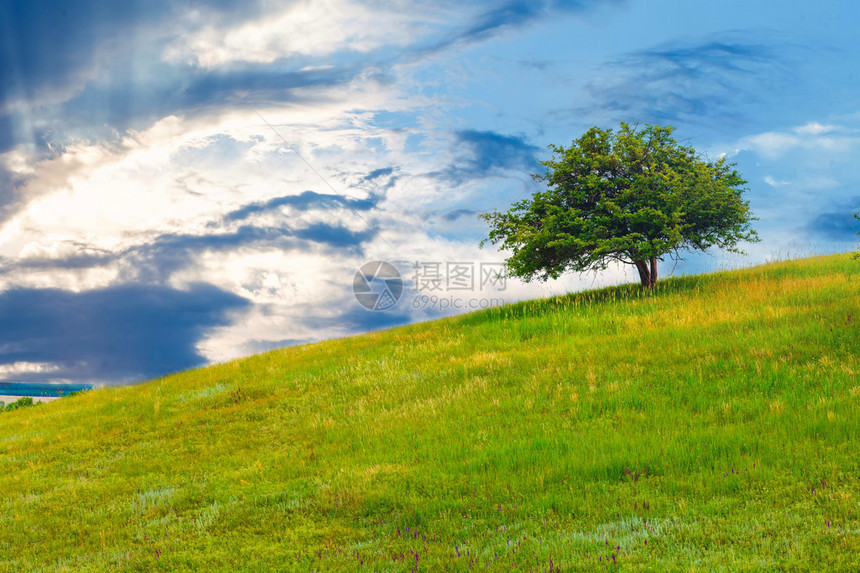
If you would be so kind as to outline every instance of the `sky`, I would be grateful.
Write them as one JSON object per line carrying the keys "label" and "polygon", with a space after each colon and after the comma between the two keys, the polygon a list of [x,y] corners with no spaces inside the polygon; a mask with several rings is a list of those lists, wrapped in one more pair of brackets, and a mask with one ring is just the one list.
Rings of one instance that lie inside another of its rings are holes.
{"label": "sky", "polygon": [[675,138],[713,160],[725,154],[744,177],[761,242],[743,246],[746,256],[707,252],[660,264],[661,277],[736,268],[773,260],[857,249],[858,229],[850,214],[860,209],[860,5],[856,1],[726,0],[717,3],[668,0],[320,0],[307,1],[233,0],[0,0],[0,382],[68,382],[120,385],[276,348],[421,321],[493,305],[637,280],[625,267],[529,284],[497,274],[506,254],[481,243],[489,231],[478,213],[504,209],[542,189],[530,175],[541,171],[550,144],[567,145],[591,127],[613,128],[623,121],[675,126]]}

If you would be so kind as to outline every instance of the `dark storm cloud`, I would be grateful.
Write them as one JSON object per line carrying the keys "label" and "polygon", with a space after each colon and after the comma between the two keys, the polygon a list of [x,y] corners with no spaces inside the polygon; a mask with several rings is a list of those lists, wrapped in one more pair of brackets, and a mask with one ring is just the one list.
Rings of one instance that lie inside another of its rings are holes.
{"label": "dark storm cloud", "polygon": [[834,206],[835,210],[821,213],[812,219],[807,228],[809,232],[817,238],[836,242],[860,240],[860,221],[853,216],[860,210],[860,197],[856,197],[851,200]]}
{"label": "dark storm cloud", "polygon": [[339,225],[330,225],[323,223],[314,223],[305,228],[295,230],[294,234],[297,238],[306,240],[340,249],[351,248],[359,249],[361,244],[371,239],[375,233],[369,229],[361,231],[354,231]]}
{"label": "dark storm cloud", "polygon": [[275,246],[287,248],[294,246],[289,242],[295,233],[289,227],[256,227],[245,224],[234,231],[197,235],[178,233],[162,234],[149,242],[114,252],[90,252],[84,244],[78,247],[84,252],[62,258],[29,258],[13,260],[5,259],[1,261],[0,273],[7,274],[17,270],[79,270],[105,266],[119,262],[125,279],[149,283],[164,281],[174,273],[192,265],[196,256],[207,251],[228,251],[248,246]]}
{"label": "dark storm cloud", "polygon": [[175,233],[161,235],[151,242],[128,250],[121,254],[112,256],[114,260],[120,260],[129,278],[151,282],[164,281],[175,272],[193,265],[196,257],[205,252],[228,252],[243,248],[259,249],[269,247],[285,250],[309,250],[315,245],[341,250],[354,250],[357,254],[361,254],[361,245],[372,237],[373,231],[353,231],[338,224],[315,223],[304,227],[274,226],[262,227],[243,225],[234,231],[197,235]]}
{"label": "dark storm cloud", "polygon": [[260,225],[247,222],[256,215],[274,214],[282,221],[287,214],[278,211],[282,207],[288,207],[303,213],[324,212],[341,206],[354,214],[371,210],[379,203],[380,197],[373,195],[366,199],[353,199],[336,195],[306,191],[300,194],[278,197],[265,201],[248,203],[207,224],[208,234],[168,233],[159,235],[146,242],[116,251],[98,250],[82,243],[65,242],[78,253],[61,258],[34,257],[19,259],[0,259],[0,275],[20,271],[43,270],[81,270],[119,263],[124,280],[154,283],[166,280],[175,272],[192,266],[199,255],[205,252],[228,252],[244,248],[278,248],[286,251],[311,249],[316,246],[361,254],[363,244],[374,236],[373,229],[353,230],[339,222],[331,223],[320,222],[299,225],[279,224]]}
{"label": "dark storm cloud", "polygon": [[461,184],[470,180],[493,176],[504,170],[515,170],[529,172],[537,168],[539,164],[536,155],[540,152],[539,148],[528,143],[524,137],[505,135],[490,131],[479,131],[467,130],[456,133],[452,151],[456,159],[454,165],[443,171],[427,174],[431,177],[437,177],[454,184]]}
{"label": "dark storm cloud", "polygon": [[287,206],[303,211],[311,209],[329,209],[339,207],[345,207],[351,210],[360,211],[366,211],[376,206],[379,199],[375,197],[360,200],[346,198],[331,194],[323,194],[312,191],[306,191],[298,195],[293,195],[274,198],[264,202],[257,202],[251,203],[229,213],[223,218],[227,222],[233,222],[243,220],[254,215],[277,211],[280,207]]}
{"label": "dark storm cloud", "polygon": [[365,181],[371,181],[381,177],[389,176],[393,174],[395,170],[393,167],[389,167],[385,168],[381,168],[374,170],[367,174],[364,178]]}
{"label": "dark storm cloud", "polygon": [[442,219],[448,222],[452,222],[462,217],[467,217],[474,218],[478,212],[474,210],[466,209],[456,209],[446,213],[442,215]]}
{"label": "dark storm cloud", "polygon": [[366,184],[371,184],[377,189],[382,192],[392,189],[396,184],[399,178],[397,174],[397,169],[393,167],[386,167],[373,170],[365,176],[361,177],[361,181]]}
{"label": "dark storm cloud", "polygon": [[484,2],[485,10],[461,32],[434,47],[437,50],[458,42],[480,41],[506,28],[521,27],[532,23],[536,20],[561,12],[576,13],[586,12],[600,6],[624,4],[627,0],[508,0],[499,2]]}
{"label": "dark storm cloud", "polygon": [[178,3],[167,0],[0,0],[0,78],[0,103],[21,99],[38,102],[42,99],[44,91],[55,92],[75,91],[81,87],[82,80],[95,73],[101,58],[117,57],[127,47],[142,37],[140,33],[159,24],[169,24],[178,14],[180,9],[200,8],[205,10],[212,21],[227,15],[235,21],[257,14],[258,2],[241,2],[237,0],[203,1]]}
{"label": "dark storm cloud", "polygon": [[162,234],[149,242],[115,252],[102,251],[93,253],[84,245],[78,245],[82,253],[62,258],[0,259],[0,274],[9,274],[15,271],[48,270],[79,270],[101,267],[118,263],[124,280],[147,283],[158,283],[166,281],[174,273],[193,266],[197,257],[206,252],[229,252],[244,248],[275,248],[287,251],[299,250],[308,251],[316,245],[325,248],[351,252],[358,255],[362,253],[362,245],[373,237],[374,233],[371,229],[355,231],[338,224],[314,223],[303,227],[243,225],[232,231],[196,235],[179,233]]}
{"label": "dark storm cloud", "polygon": [[245,247],[260,248],[266,246],[274,246],[280,248],[292,248],[292,230],[286,226],[258,227],[244,225],[233,231],[197,235],[178,233],[163,234],[148,243],[134,247],[113,257],[121,262],[124,276],[131,280],[147,282],[164,282],[174,273],[192,266],[197,256],[206,252],[227,252]]}
{"label": "dark storm cloud", "polygon": [[77,293],[56,289],[15,289],[0,293],[0,364],[23,362],[49,363],[59,368],[57,372],[20,375],[9,381],[51,381],[59,378],[82,382],[122,383],[136,381],[202,365],[205,361],[194,347],[211,328],[228,324],[229,314],[246,308],[250,303],[245,299],[205,284],[195,284],[185,291],[162,286],[123,285]]}
{"label": "dark storm cloud", "polygon": [[464,158],[467,168],[477,173],[488,173],[495,169],[531,169],[537,165],[536,154],[540,152],[539,148],[528,143],[524,137],[505,135],[489,131],[476,131],[469,130],[456,133],[457,142],[461,147],[466,149],[467,153]]}
{"label": "dark storm cloud", "polygon": [[776,93],[789,77],[789,67],[785,56],[786,46],[763,43],[742,38],[730,38],[691,45],[667,45],[628,54],[606,64],[603,72],[586,86],[594,101],[593,105],[575,113],[591,115],[597,114],[627,121],[657,123],[699,122],[708,119],[736,124],[750,120],[750,108],[763,100],[759,95]]}
{"label": "dark storm cloud", "polygon": [[116,260],[120,257],[115,253],[106,251],[92,252],[87,252],[86,247],[82,245],[81,250],[86,252],[61,258],[53,258],[35,257],[23,259],[14,259],[0,258],[0,274],[9,274],[15,270],[26,270],[24,271],[57,269],[70,270],[80,270],[103,266]]}

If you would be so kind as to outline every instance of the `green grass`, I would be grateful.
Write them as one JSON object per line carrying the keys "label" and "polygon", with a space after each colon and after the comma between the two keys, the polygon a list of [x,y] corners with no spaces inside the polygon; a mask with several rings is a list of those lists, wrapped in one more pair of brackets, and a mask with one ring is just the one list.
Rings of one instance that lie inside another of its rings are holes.
{"label": "green grass", "polygon": [[377,333],[280,350],[131,387],[100,390],[0,415],[0,570],[245,570],[354,571],[467,570],[576,570],[860,570],[860,264],[848,254],[769,264],[751,269],[665,280],[651,293],[630,285],[530,302]]}
{"label": "green grass", "polygon": [[33,406],[38,404],[38,402],[34,402],[31,396],[19,397],[16,401],[7,404],[0,400],[0,413],[8,411],[12,411],[16,410],[20,408]]}

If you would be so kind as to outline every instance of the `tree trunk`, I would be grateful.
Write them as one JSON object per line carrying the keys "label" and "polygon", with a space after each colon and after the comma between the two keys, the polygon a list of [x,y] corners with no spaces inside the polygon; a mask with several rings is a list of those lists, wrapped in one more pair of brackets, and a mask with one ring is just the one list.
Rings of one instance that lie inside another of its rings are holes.
{"label": "tree trunk", "polygon": [[650,273],[647,261],[639,260],[641,261],[634,261],[634,264],[639,272],[641,284],[644,288],[650,288],[651,284]]}
{"label": "tree trunk", "polygon": [[634,261],[634,264],[639,272],[641,285],[646,288],[651,288],[656,284],[657,278],[657,257],[651,257],[650,260],[646,260]]}
{"label": "tree trunk", "polygon": [[658,275],[657,272],[657,257],[651,257],[650,262],[650,287],[652,287],[656,284]]}

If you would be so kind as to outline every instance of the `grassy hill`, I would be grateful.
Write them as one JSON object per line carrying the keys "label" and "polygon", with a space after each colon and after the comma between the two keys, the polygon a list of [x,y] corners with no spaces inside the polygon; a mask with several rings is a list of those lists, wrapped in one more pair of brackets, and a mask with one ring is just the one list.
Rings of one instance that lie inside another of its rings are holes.
{"label": "grassy hill", "polygon": [[378,570],[568,570],[860,569],[860,262],[843,255],[777,263],[745,270],[666,280],[650,293],[631,285],[530,302],[366,335],[280,350],[123,389],[104,389],[0,415],[0,570]]}

